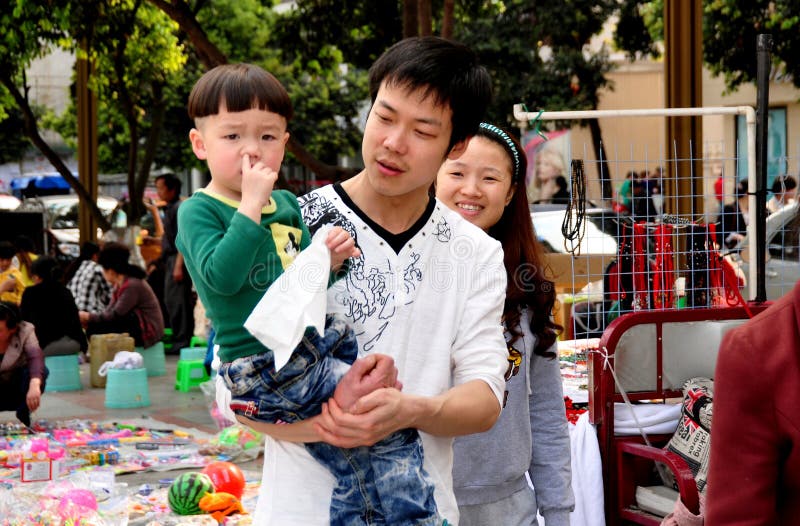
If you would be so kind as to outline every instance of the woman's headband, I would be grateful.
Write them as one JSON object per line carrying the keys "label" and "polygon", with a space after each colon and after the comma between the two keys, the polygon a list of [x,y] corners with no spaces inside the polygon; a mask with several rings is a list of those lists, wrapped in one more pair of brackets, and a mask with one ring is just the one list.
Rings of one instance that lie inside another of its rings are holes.
{"label": "woman's headband", "polygon": [[511,155],[513,162],[513,167],[512,180],[516,182],[520,179],[520,153],[514,142],[508,134],[497,126],[482,121],[479,126],[482,130],[491,134],[497,138],[506,148]]}

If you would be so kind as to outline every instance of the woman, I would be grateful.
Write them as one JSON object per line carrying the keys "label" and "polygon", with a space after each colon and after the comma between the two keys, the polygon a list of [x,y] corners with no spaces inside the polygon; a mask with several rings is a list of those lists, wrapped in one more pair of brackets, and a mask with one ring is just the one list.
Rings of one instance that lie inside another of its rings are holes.
{"label": "woman", "polygon": [[44,362],[44,357],[38,342],[33,325],[21,320],[18,306],[8,302],[0,302],[0,374],[0,411],[16,411],[17,418],[25,425],[31,427],[30,414],[40,406],[42,393],[44,392],[48,372]]}
{"label": "woman", "polygon": [[88,344],[79,319],[77,307],[71,293],[60,281],[60,268],[55,258],[48,256],[41,256],[32,263],[30,270],[33,285],[26,288],[22,296],[21,307],[22,318],[34,325],[37,338],[45,356],[56,356],[74,354],[87,350]]}
{"label": "woman", "polygon": [[129,263],[130,251],[125,245],[111,242],[105,244],[98,256],[98,262],[103,269],[105,279],[111,284],[113,290],[110,305],[101,313],[78,312],[81,322],[86,328],[87,335],[110,333],[127,333],[134,338],[135,344],[142,347],[149,347],[162,339],[164,330],[164,321],[158,301],[153,291],[144,279],[146,273],[141,268]]}
{"label": "woman", "polygon": [[[507,293],[503,316],[510,356],[507,375],[507,403],[495,426],[488,432],[456,438],[454,449],[454,487],[460,510],[462,526],[494,524],[513,525],[535,525],[538,510],[549,526],[567,525],[574,505],[571,484],[569,438],[555,341],[558,328],[550,319],[555,297],[553,284],[544,278],[541,248],[533,232],[524,185],[526,159],[518,142],[500,128],[482,122],[477,135],[471,139],[464,154],[443,164],[437,177],[436,192],[437,198],[500,242],[503,247],[508,278]],[[530,490],[525,475],[529,473],[536,491]]]}

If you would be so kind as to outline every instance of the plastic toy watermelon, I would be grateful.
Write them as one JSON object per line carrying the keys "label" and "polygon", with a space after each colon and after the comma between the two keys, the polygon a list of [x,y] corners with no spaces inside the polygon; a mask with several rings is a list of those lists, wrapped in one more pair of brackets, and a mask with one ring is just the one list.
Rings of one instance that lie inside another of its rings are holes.
{"label": "plastic toy watermelon", "polygon": [[168,504],[171,510],[180,515],[194,515],[203,513],[198,504],[200,500],[204,495],[215,491],[212,480],[206,475],[198,472],[190,472],[179,475],[171,485],[168,494]]}

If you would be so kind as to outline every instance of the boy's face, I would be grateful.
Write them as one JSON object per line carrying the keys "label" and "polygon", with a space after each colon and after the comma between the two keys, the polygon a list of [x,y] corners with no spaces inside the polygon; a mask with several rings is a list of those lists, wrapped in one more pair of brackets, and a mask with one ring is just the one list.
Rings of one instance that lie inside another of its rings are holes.
{"label": "boy's face", "polygon": [[[380,87],[368,117],[362,143],[362,153],[365,165],[365,175],[371,189],[381,196],[390,197],[400,197],[415,193],[425,196],[439,169],[447,154],[452,131],[452,111],[449,106],[436,105],[432,97],[425,97],[422,89],[409,92],[404,86],[387,85],[385,81]],[[450,156],[454,157],[463,152],[464,144],[460,143],[453,148]]]}
{"label": "boy's face", "polygon": [[251,166],[260,161],[273,170],[278,172],[283,159],[285,148],[289,135],[286,129],[286,119],[279,114],[255,108],[241,112],[228,112],[223,102],[218,113],[197,120],[197,128],[191,130],[190,135],[193,151],[199,159],[206,160],[212,179],[213,190],[231,199],[241,200],[242,161],[245,154],[249,155]]}
{"label": "boy's face", "polygon": [[0,258],[0,272],[3,272],[9,269],[12,263],[12,258]]}

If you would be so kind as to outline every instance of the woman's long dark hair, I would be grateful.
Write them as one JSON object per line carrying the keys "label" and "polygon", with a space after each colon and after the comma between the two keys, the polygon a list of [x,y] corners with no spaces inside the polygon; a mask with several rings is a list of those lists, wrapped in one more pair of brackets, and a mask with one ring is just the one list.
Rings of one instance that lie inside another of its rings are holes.
{"label": "woman's long dark hair", "polygon": [[[500,242],[504,252],[504,262],[508,279],[503,319],[506,329],[511,335],[511,345],[523,335],[518,328],[522,310],[527,307],[531,317],[530,326],[531,332],[539,338],[533,353],[554,359],[555,353],[549,351],[562,327],[554,323],[551,318],[556,297],[554,283],[547,278],[542,246],[536,237],[531,219],[524,178],[527,168],[527,162],[522,147],[513,136],[504,130],[490,126],[480,128],[477,135],[502,146],[508,155],[512,169],[513,196],[499,220],[487,233]],[[516,157],[512,148],[516,148]]]}

